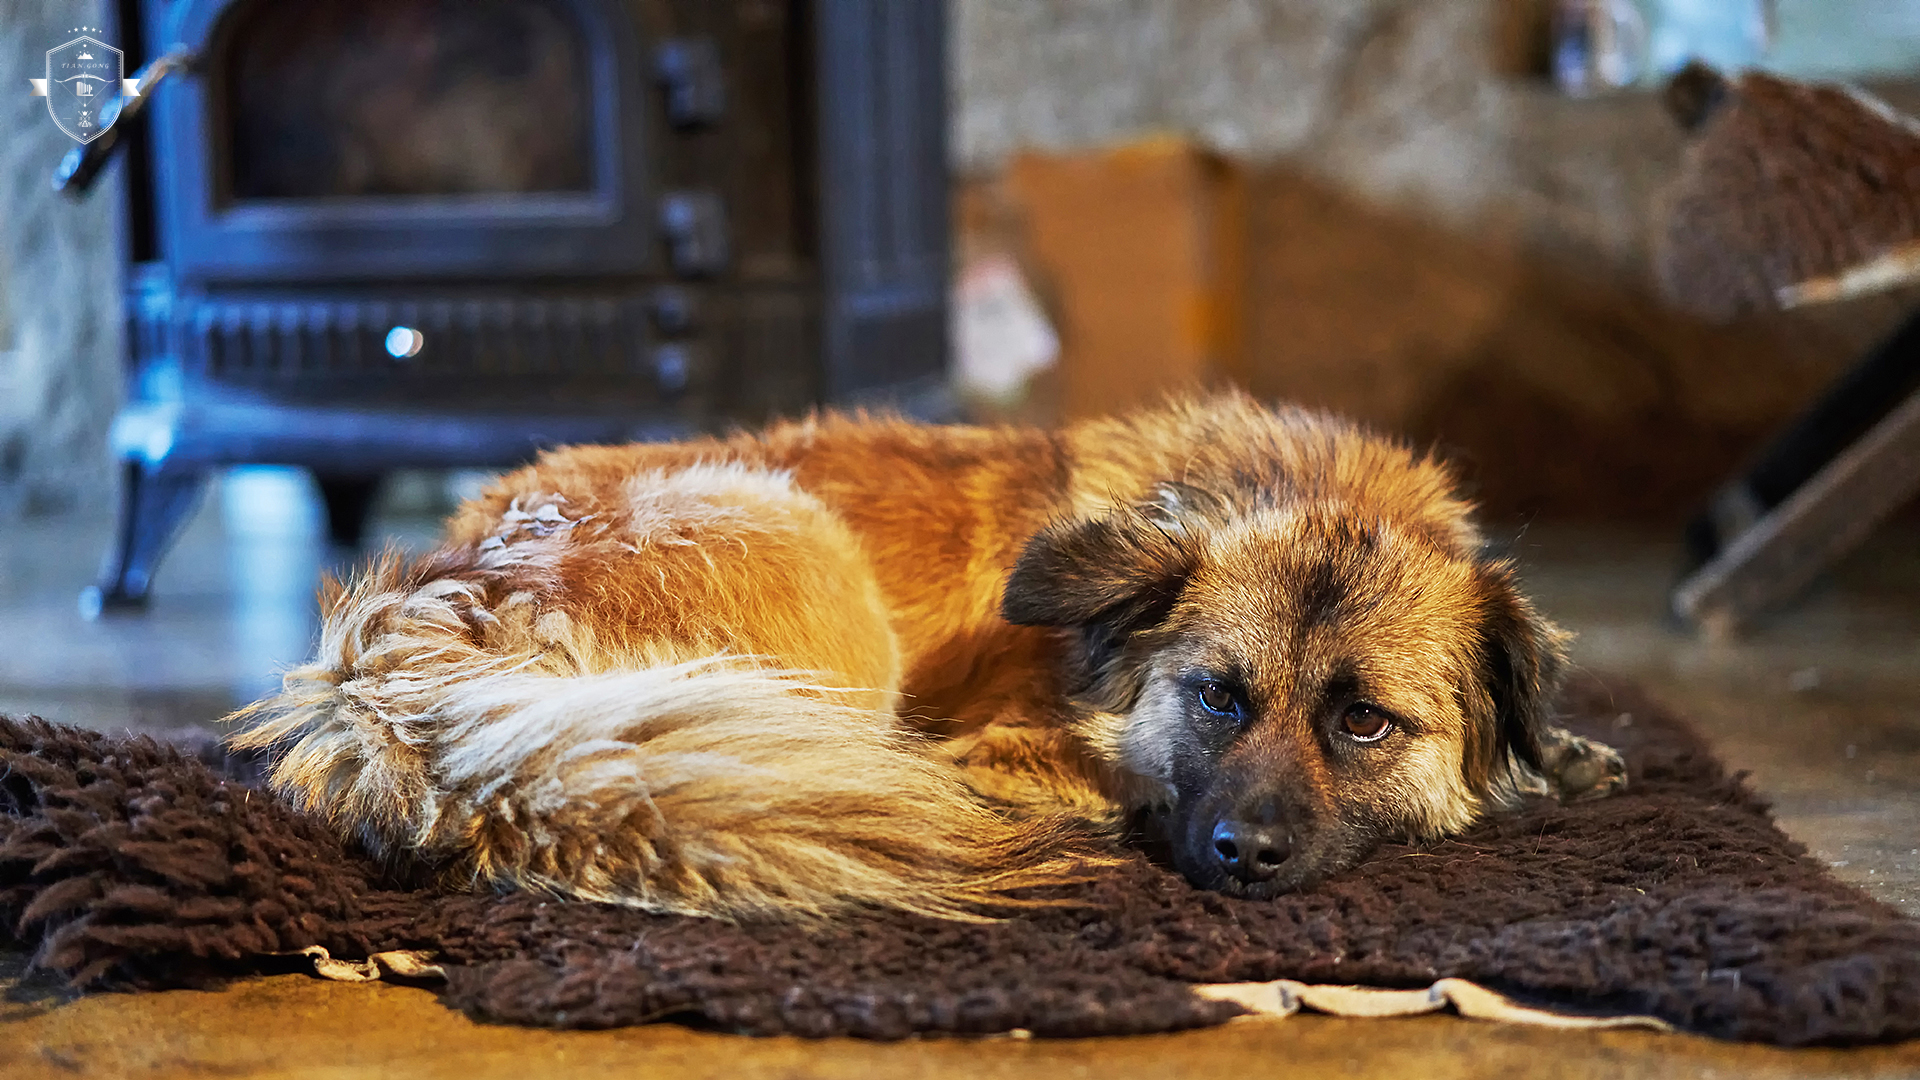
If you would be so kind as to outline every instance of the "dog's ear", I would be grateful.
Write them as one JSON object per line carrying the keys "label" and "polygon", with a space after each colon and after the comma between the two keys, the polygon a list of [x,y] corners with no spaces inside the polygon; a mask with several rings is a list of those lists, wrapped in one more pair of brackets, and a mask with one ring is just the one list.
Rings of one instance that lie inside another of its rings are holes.
{"label": "dog's ear", "polygon": [[1022,625],[1077,627],[1101,626],[1120,636],[1158,621],[1169,611],[1198,561],[1198,545],[1176,513],[1158,505],[1121,509],[1102,517],[1057,522],[1041,530],[1027,544],[1011,574],[1002,599],[1002,615],[1010,622]]}
{"label": "dog's ear", "polygon": [[1566,660],[1565,647],[1568,635],[1538,613],[1518,589],[1512,566],[1506,559],[1482,564],[1481,581],[1485,599],[1480,644],[1481,662],[1479,676],[1490,716],[1488,765],[1497,772],[1505,752],[1536,772],[1544,771],[1543,746]]}

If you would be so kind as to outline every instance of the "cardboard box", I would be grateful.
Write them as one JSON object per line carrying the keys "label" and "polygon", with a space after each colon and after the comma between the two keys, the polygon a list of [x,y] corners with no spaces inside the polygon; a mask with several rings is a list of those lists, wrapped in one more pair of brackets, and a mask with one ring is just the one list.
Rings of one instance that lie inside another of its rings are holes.
{"label": "cardboard box", "polygon": [[1174,138],[1157,138],[1121,146],[1074,154],[1023,153],[1012,162],[1005,177],[1006,191],[1022,218],[1026,262],[1040,294],[1048,300],[1062,341],[1057,384],[1061,411],[1068,418],[1109,413],[1152,401],[1175,389],[1245,380],[1246,179],[1240,166]]}

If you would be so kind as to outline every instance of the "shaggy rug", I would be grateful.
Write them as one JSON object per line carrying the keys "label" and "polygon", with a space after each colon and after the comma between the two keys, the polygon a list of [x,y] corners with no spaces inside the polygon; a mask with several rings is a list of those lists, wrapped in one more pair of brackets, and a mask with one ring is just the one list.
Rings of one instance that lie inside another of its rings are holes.
{"label": "shaggy rug", "polygon": [[293,964],[286,954],[316,946],[339,958],[424,949],[443,976],[446,1003],[493,1022],[599,1028],[672,1018],[735,1032],[898,1038],[921,1033],[991,1033],[1022,1029],[1047,1037],[1156,1032],[1222,1023],[1248,1006],[1195,992],[1196,985],[1286,980],[1405,988],[1465,979],[1524,1003],[1573,1012],[1650,1014],[1682,1029],[1728,1038],[1789,1044],[1878,1042],[1920,1035],[1920,925],[1835,879],[1774,827],[1763,803],[1719,765],[1690,727],[1633,689],[1579,679],[1562,702],[1569,726],[1618,746],[1629,760],[1633,786],[1621,797],[1564,807],[1543,801],[1435,847],[1392,846],[1311,892],[1258,903],[1201,892],[1137,852],[1066,893],[1073,902],[978,925],[875,912],[816,929],[730,924],[529,895],[441,894],[406,882],[251,785],[243,765],[140,738],[116,738],[36,720],[0,720],[0,931],[82,987],[153,988],[200,984]]}

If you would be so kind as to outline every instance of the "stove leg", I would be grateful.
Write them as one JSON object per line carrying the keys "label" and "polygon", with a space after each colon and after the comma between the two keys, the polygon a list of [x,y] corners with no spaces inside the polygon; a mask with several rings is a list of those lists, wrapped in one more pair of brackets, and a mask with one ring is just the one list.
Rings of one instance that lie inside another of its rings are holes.
{"label": "stove leg", "polygon": [[379,475],[316,473],[315,477],[326,510],[329,541],[336,547],[356,549],[361,546],[371,511],[378,495],[382,479]]}
{"label": "stove leg", "polygon": [[90,619],[109,613],[144,609],[155,567],[197,504],[209,475],[207,469],[166,464],[152,465],[130,460],[124,463],[118,531],[103,568],[99,584],[83,590],[79,600],[82,615]]}

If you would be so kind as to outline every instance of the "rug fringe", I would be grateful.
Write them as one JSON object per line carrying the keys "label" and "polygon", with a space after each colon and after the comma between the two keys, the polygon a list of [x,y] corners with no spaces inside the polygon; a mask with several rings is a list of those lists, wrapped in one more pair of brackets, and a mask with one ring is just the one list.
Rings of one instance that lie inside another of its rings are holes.
{"label": "rug fringe", "polygon": [[1443,978],[1425,989],[1401,990],[1360,986],[1316,985],[1287,980],[1259,983],[1204,984],[1194,987],[1195,994],[1208,1000],[1233,1002],[1249,1010],[1250,1018],[1284,1018],[1305,1009],[1348,1018],[1404,1017],[1440,1011],[1450,1006],[1461,1016],[1488,1021],[1565,1029],[1641,1028],[1671,1033],[1673,1026],[1655,1017],[1643,1015],[1602,1016],[1560,1013],[1523,1006],[1504,996],[1465,979]]}
{"label": "rug fringe", "polygon": [[378,981],[384,978],[417,980],[446,978],[445,969],[430,962],[431,953],[425,951],[399,950],[374,953],[365,960],[346,960],[334,958],[324,946],[314,945],[292,952],[273,955],[306,956],[312,961],[314,975],[333,981],[359,983]]}

